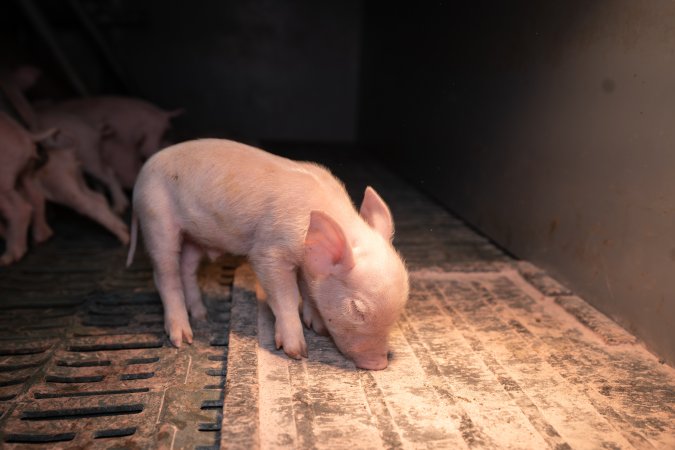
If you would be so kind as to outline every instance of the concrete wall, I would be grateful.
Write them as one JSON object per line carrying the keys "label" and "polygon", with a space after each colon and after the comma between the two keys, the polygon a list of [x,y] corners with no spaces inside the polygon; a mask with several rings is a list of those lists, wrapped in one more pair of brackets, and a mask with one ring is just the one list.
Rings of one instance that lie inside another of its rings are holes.
{"label": "concrete wall", "polygon": [[412,9],[382,8],[370,2],[365,14],[360,132],[365,142],[394,167],[510,251],[543,266],[594,305],[643,339],[650,348],[673,365],[675,358],[675,3],[667,0],[648,1],[610,0],[555,2],[441,2]]}

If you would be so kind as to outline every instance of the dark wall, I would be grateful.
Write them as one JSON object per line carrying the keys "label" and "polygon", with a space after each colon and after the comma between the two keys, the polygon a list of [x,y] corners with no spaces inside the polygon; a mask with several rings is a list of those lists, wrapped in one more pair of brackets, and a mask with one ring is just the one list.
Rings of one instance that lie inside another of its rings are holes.
{"label": "dark wall", "polygon": [[[126,75],[131,94],[142,96],[166,108],[184,107],[188,112],[178,123],[192,135],[212,135],[281,140],[330,141],[351,141],[355,139],[358,71],[362,11],[360,0],[317,2],[298,0],[279,2],[264,0],[227,1],[209,0],[190,2],[175,0],[79,0],[80,4],[99,29]],[[67,2],[56,0],[33,0],[55,32],[58,41],[91,92],[95,94],[124,92],[125,88],[109,67]],[[63,76],[44,43],[36,34],[17,3],[9,1],[0,6],[0,21],[3,25],[0,61],[33,62],[43,65],[63,94]]]}
{"label": "dark wall", "polygon": [[664,0],[645,2],[616,0],[552,2],[528,1],[417,4],[415,8],[382,7],[368,1],[365,12],[360,136],[379,156],[517,256],[530,259],[552,272],[578,293],[642,338],[655,352],[675,363],[675,126],[675,3]]}

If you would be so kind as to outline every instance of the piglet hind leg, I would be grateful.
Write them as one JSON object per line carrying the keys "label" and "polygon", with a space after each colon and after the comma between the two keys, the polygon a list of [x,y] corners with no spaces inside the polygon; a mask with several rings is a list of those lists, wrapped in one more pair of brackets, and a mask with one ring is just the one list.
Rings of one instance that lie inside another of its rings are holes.
{"label": "piglet hind leg", "polygon": [[252,265],[260,283],[267,296],[267,302],[275,317],[275,343],[277,348],[283,347],[285,353],[291,358],[298,359],[308,356],[307,347],[299,314],[300,300],[300,293],[298,288],[295,268],[284,267],[277,259],[272,258],[263,260],[251,258]]}
{"label": "piglet hind leg", "polygon": [[[134,201],[134,209],[142,231],[145,247],[152,263],[154,280],[162,301],[164,312],[164,327],[172,344],[176,347],[180,347],[183,342],[192,343],[193,335],[188,318],[181,275],[180,261],[181,257],[181,243],[182,239],[180,227],[173,221],[173,217],[171,201],[161,187],[156,185],[144,190],[140,190]],[[156,213],[163,210],[163,214]]]}
{"label": "piglet hind leg", "polygon": [[174,346],[179,348],[183,342],[192,343],[193,339],[193,334],[189,321],[186,307],[180,268],[180,239],[178,233],[172,233],[170,228],[151,227],[142,227],[147,249],[153,264],[155,284],[162,300],[164,311],[164,326],[171,342]]}
{"label": "piglet hind leg", "polygon": [[156,268],[154,272],[154,280],[161,297],[164,309],[164,324],[165,330],[171,342],[175,347],[180,348],[183,342],[192,343],[193,339],[193,333],[189,322],[188,315],[185,303],[178,262],[178,255],[176,252],[175,257],[175,262],[167,264],[162,263],[164,267]]}
{"label": "piglet hind leg", "polygon": [[203,256],[201,248],[187,240],[183,242],[180,262],[184,296],[187,308],[190,315],[193,319],[200,321],[206,321],[207,311],[202,299],[198,283],[197,274],[199,264]]}

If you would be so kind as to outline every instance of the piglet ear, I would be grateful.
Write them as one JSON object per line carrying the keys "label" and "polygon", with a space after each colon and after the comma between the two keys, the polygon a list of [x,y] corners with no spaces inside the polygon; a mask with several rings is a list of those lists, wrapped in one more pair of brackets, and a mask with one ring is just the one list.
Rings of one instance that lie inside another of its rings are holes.
{"label": "piglet ear", "polygon": [[350,270],[354,265],[354,261],[352,251],[341,227],[326,213],[319,211],[312,211],[310,215],[310,222],[304,244],[304,259],[305,265],[311,275],[320,277],[324,277],[341,272]]}
{"label": "piglet ear", "polygon": [[392,240],[394,232],[394,226],[391,213],[387,205],[372,187],[368,186],[365,191],[363,201],[360,208],[360,214],[365,221],[386,240]]}

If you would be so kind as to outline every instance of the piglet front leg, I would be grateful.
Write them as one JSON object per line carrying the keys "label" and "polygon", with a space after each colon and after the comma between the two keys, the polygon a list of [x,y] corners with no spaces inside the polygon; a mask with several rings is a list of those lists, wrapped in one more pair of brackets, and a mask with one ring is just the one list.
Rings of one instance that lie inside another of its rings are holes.
{"label": "piglet front leg", "polygon": [[269,256],[260,258],[250,257],[253,268],[262,287],[267,296],[267,301],[275,317],[275,342],[277,349],[283,347],[285,353],[291,358],[298,359],[308,356],[307,347],[299,314],[300,300],[300,293],[298,288],[296,271],[294,267],[287,266],[278,259],[273,257],[274,251],[266,252]]}
{"label": "piglet front leg", "polygon": [[315,306],[309,295],[309,290],[304,277],[300,276],[298,278],[298,284],[302,299],[302,315],[303,321],[307,328],[312,329],[319,335],[324,336],[328,336],[329,334],[321,316]]}

